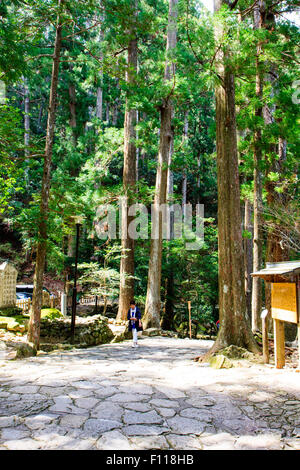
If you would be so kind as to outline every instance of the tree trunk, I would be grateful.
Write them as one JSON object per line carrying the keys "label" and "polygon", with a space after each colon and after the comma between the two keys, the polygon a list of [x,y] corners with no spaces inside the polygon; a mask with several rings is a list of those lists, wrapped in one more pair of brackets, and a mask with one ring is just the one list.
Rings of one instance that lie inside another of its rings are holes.
{"label": "tree trunk", "polygon": [[107,125],[109,125],[110,119],[110,104],[108,101],[106,104],[106,109],[105,111],[106,115],[106,119]]}
{"label": "tree trunk", "polygon": [[30,114],[29,116],[30,110],[30,101],[29,90],[28,85],[26,80],[24,80],[24,137],[25,155],[26,159],[28,158],[29,154],[30,131]]}
{"label": "tree trunk", "polygon": [[[267,194],[267,204],[269,208],[283,207],[286,202],[286,193],[278,193],[276,190],[276,183],[269,178],[270,172],[275,172],[280,176],[280,180],[282,180],[283,163],[285,158],[285,144],[284,145],[281,136],[277,145],[272,142],[269,144],[266,152],[266,180],[265,187]],[[282,239],[273,228],[269,228],[267,236],[266,258],[266,262],[280,262],[289,260],[289,250],[282,245]],[[262,26],[272,32],[275,24],[275,17],[272,11],[268,10],[268,6],[265,2],[261,2],[261,8]],[[266,126],[271,126],[274,122],[275,109],[267,105],[263,106],[263,117]],[[275,93],[275,82],[277,75],[276,65],[271,64],[270,68],[270,72],[265,79],[271,84],[272,89],[271,94]],[[270,283],[266,283],[265,288],[266,308],[271,312],[271,288]],[[278,159],[274,159],[267,158],[271,155],[278,155]]]}
{"label": "tree trunk", "polygon": [[[254,174],[253,215],[254,222],[253,233],[253,272],[259,271],[262,267],[262,206],[262,178],[260,165],[262,160],[262,138],[260,126],[260,121],[262,117],[263,110],[262,106],[263,90],[263,73],[261,60],[262,46],[258,43],[256,57],[256,93],[257,103],[255,110],[255,115],[258,120],[254,134]],[[258,331],[261,323],[260,318],[262,307],[262,281],[259,277],[254,277],[252,291],[252,332]],[[254,27],[260,30],[262,26],[261,5],[261,1],[259,1],[254,10]]]}
{"label": "tree trunk", "polygon": [[[174,177],[173,172],[171,168],[172,161],[174,150],[174,131],[172,127],[171,126],[172,131],[171,136],[169,153],[168,158],[168,164],[167,185],[167,199],[171,204],[171,210],[172,212],[173,205],[172,205],[174,194]],[[174,117],[174,108],[172,114],[172,120]],[[170,234],[170,239],[172,239],[172,234]],[[173,227],[171,223],[171,232]]]}
{"label": "tree trunk", "polygon": [[[76,147],[77,141],[77,134],[76,129],[77,125],[76,114],[76,90],[75,85],[71,80],[69,83],[69,112],[70,110],[69,124],[72,130],[72,138],[74,147]],[[69,70],[71,76],[73,69],[73,65],[71,64],[70,63]]]}
{"label": "tree trunk", "polygon": [[37,125],[37,131],[39,134],[42,130],[41,128],[42,126],[42,121],[44,106],[44,99],[42,96],[39,108],[38,120]]}
{"label": "tree trunk", "polygon": [[[135,133],[136,121],[136,110],[129,108],[127,97],[126,102],[124,132],[124,157],[123,180],[123,186],[126,199],[126,207],[123,207],[122,214],[122,254],[120,268],[120,284],[119,305],[117,319],[127,319],[127,312],[130,305],[130,301],[134,296],[134,241],[128,234],[128,226],[134,217],[128,215],[128,209],[133,201],[133,193],[135,189],[136,179],[136,146],[135,141],[136,137]],[[130,86],[134,84],[137,70],[137,40],[136,37],[130,40],[128,51],[128,63],[127,82]]]}
{"label": "tree trunk", "polygon": [[67,237],[68,242],[67,243],[67,256],[70,258],[75,257],[75,234],[73,233],[69,233]]}
{"label": "tree trunk", "polygon": [[[117,125],[119,112],[120,102],[119,98],[117,97],[115,100],[113,107],[112,125],[114,127],[118,126]],[[116,88],[119,89],[119,81],[117,80],[116,84]]]}
{"label": "tree trunk", "polygon": [[197,169],[198,167],[197,174],[197,203],[200,204],[200,199],[201,201],[200,194],[200,187],[201,181],[200,177],[201,173],[201,157],[200,154],[197,158]]}
{"label": "tree trunk", "polygon": [[[185,206],[187,203],[187,168],[185,167],[183,172],[182,189],[182,203],[183,213],[185,213]],[[184,144],[186,144],[188,137],[188,111],[186,111],[184,115]]]}
{"label": "tree trunk", "polygon": [[[69,94],[69,109],[70,113],[69,118],[69,124],[72,130],[72,142],[75,150],[77,146],[78,135],[77,130],[77,121],[76,98],[76,88],[74,82],[73,84],[71,73],[72,75],[73,67],[70,63],[69,73],[70,71]],[[73,178],[78,177],[81,168],[77,165],[75,165],[70,168],[70,174]]]}
{"label": "tree trunk", "polygon": [[[139,167],[140,153],[140,149],[138,145],[136,148],[136,182],[138,182],[139,178]],[[136,111],[136,122],[137,126],[139,122],[139,113],[140,112]],[[139,134],[137,129],[136,132],[136,136],[137,142],[139,138]]]}
{"label": "tree trunk", "polygon": [[[216,130],[218,189],[218,239],[219,261],[219,296],[220,330],[216,341],[211,351],[212,352],[230,345],[235,345],[246,348],[252,351],[258,352],[258,348],[246,318],[246,308],[244,284],[244,265],[242,243],[239,179],[235,107],[235,91],[234,76],[227,62],[228,56],[220,50],[217,54],[218,68],[218,73],[222,81],[216,88]],[[217,42],[222,40],[222,31],[219,26],[216,31]],[[215,11],[219,10],[224,2],[220,0],[215,0]]]}
{"label": "tree trunk", "polygon": [[[162,320],[161,321],[161,325],[162,329],[167,330],[171,330],[173,326],[174,310],[174,300],[175,296],[174,281],[174,267],[172,261],[170,258],[169,250],[168,248],[167,259],[167,277],[165,280],[165,302]],[[173,196],[174,190],[173,173],[171,169],[172,158],[174,150],[174,131],[172,130],[168,160],[167,192],[167,201],[170,205],[170,240],[174,239],[174,215]],[[172,114],[172,118],[174,117]]]}
{"label": "tree trunk", "polygon": [[[160,296],[161,280],[162,244],[162,215],[159,209],[161,205],[166,203],[166,197],[168,170],[168,163],[172,133],[172,129],[171,125],[172,119],[172,103],[170,95],[164,99],[160,109],[160,138],[154,203],[153,206],[152,233],[156,232],[155,236],[151,238],[146,303],[143,324],[145,328],[153,327],[160,328],[161,294]],[[178,0],[169,0],[169,13],[166,51],[167,55],[165,70],[165,81],[170,81],[175,74],[175,63],[169,61],[168,55],[173,51],[176,46],[177,38],[177,20],[178,10],[177,8]]]}
{"label": "tree trunk", "polygon": [[101,86],[100,85],[97,89],[97,94],[96,111],[96,117],[102,120],[103,106],[103,91]]}
{"label": "tree trunk", "polygon": [[[40,318],[42,302],[43,277],[45,264],[47,244],[47,223],[49,210],[48,205],[50,188],[51,174],[51,166],[53,143],[54,137],[56,102],[60,57],[62,38],[62,27],[60,14],[59,12],[57,23],[53,58],[53,62],[49,103],[47,129],[42,184],[40,210],[38,226],[38,237],[36,258],[34,278],[34,286],[32,304],[32,310],[29,324],[28,337],[29,341],[33,342],[36,348],[39,349],[40,335]],[[62,0],[59,0],[59,8],[61,8]]]}
{"label": "tree trunk", "polygon": [[161,323],[161,328],[164,330],[173,330],[174,310],[174,300],[175,296],[174,281],[174,266],[170,266],[170,269],[168,273],[168,278],[166,278],[165,295],[165,303],[164,312]]}
{"label": "tree trunk", "polygon": [[[252,283],[252,279],[251,274],[253,266],[253,257],[252,242],[252,238],[244,237],[244,255],[245,277],[245,288],[246,300],[248,319],[252,318],[251,317],[251,305]],[[250,202],[247,198],[245,201],[244,216],[244,229],[253,236],[252,221],[251,223],[252,211],[252,207]]]}
{"label": "tree trunk", "polygon": [[145,313],[143,320],[144,327],[147,328],[151,327],[160,328],[161,294],[160,296],[161,280],[162,244],[162,215],[159,210],[160,206],[166,203],[167,173],[168,156],[171,136],[171,106],[167,104],[161,108],[161,119],[160,148],[158,158],[158,163],[154,204],[153,203],[152,224],[153,232],[156,231],[156,238],[152,237],[150,247],[150,254],[148,274],[148,280]]}
{"label": "tree trunk", "polygon": [[[24,152],[26,164],[25,175],[26,188],[27,187],[28,189],[30,181],[29,174],[29,156],[30,152],[29,148],[30,140],[30,99],[29,90],[27,82],[27,81],[24,77]],[[26,259],[27,257],[27,252],[26,254]]]}
{"label": "tree trunk", "polygon": [[[97,88],[96,109],[96,117],[101,121],[102,121],[103,109],[103,68],[104,67],[100,66],[99,75],[99,85]],[[102,44],[103,42],[103,30],[101,26],[100,27],[99,37],[98,40],[100,44],[100,50],[99,59],[101,63],[103,60]],[[102,21],[104,21],[103,17],[98,18]]]}

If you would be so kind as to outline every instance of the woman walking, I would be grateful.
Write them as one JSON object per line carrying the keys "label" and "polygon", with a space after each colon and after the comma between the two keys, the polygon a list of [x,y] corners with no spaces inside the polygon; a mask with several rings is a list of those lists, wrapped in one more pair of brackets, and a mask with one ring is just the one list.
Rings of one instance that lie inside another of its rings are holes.
{"label": "woman walking", "polygon": [[132,347],[138,347],[137,340],[137,332],[142,330],[141,316],[141,312],[139,308],[136,305],[134,300],[131,300],[130,305],[130,307],[128,311],[127,318],[129,321],[128,327],[129,331],[132,331],[133,338],[133,342]]}

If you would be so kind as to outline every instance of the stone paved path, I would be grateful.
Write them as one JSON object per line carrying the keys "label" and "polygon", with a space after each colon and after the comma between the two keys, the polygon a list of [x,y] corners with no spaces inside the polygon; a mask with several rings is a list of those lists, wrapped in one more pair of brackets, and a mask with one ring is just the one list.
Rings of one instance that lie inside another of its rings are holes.
{"label": "stone paved path", "polygon": [[194,449],[300,449],[300,375],[291,370],[278,370],[260,365],[249,368],[218,370],[193,362],[192,358],[209,348],[211,342],[183,339],[156,337],[141,339],[138,349],[132,349],[130,342],[105,345],[84,350],[75,350],[31,358],[20,361],[3,361],[0,370],[0,449]]}

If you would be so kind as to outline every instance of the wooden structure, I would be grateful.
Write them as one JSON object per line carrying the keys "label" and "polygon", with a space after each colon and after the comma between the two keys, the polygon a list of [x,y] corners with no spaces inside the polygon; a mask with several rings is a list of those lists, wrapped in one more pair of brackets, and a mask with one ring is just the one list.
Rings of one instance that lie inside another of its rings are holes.
{"label": "wooden structure", "polygon": [[30,298],[26,298],[24,299],[17,299],[16,301],[16,305],[17,307],[22,309],[22,313],[26,313],[30,312],[30,308],[32,303],[32,300]]}
{"label": "wooden structure", "polygon": [[[61,297],[57,297],[51,296],[50,298],[49,294],[46,296],[47,302],[46,304],[44,295],[45,293],[44,291],[43,294],[43,306],[41,307],[59,308],[61,299]],[[30,312],[30,307],[31,309],[32,302],[31,298],[27,298],[23,299],[17,299],[16,302],[16,306],[22,309],[22,312],[26,313]]]}
{"label": "wooden structure", "polygon": [[[297,323],[298,329],[299,365],[300,368],[300,261],[291,261],[289,262],[267,263],[266,268],[252,274],[253,277],[259,277],[263,279],[267,282],[271,283],[271,315],[274,325],[274,339],[275,361],[276,368],[283,368],[285,364],[285,345],[284,322]],[[265,349],[268,348],[267,331],[267,327],[268,317],[264,311],[262,315],[263,325],[263,351],[265,362],[268,362],[268,351]]]}

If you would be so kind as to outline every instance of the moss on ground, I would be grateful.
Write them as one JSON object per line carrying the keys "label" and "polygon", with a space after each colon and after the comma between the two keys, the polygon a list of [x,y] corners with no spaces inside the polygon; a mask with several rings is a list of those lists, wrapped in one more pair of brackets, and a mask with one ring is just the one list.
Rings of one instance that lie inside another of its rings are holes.
{"label": "moss on ground", "polygon": [[1,308],[0,311],[0,316],[9,317],[22,316],[22,309],[18,307],[9,307],[5,308]]}
{"label": "moss on ground", "polygon": [[57,309],[53,308],[43,308],[41,311],[41,318],[46,318],[50,319],[63,318],[63,314]]}

